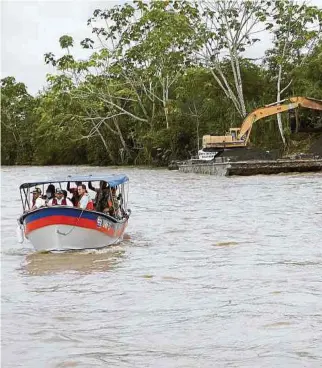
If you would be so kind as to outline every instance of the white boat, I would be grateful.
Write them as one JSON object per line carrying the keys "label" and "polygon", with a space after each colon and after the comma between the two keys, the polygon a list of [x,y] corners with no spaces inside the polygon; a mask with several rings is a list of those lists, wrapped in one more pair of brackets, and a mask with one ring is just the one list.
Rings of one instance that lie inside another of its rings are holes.
{"label": "white boat", "polygon": [[[109,176],[82,176],[72,177],[70,176],[65,179],[61,179],[45,181],[36,181],[25,183],[20,186],[20,191],[23,209],[24,213],[19,217],[18,222],[22,235],[29,240],[37,251],[68,250],[76,250],[106,247],[122,240],[128,221],[131,211],[127,209],[128,191],[128,177],[124,175],[113,175]],[[91,210],[59,205],[48,207],[46,206],[33,210],[30,199],[31,189],[48,184],[58,184],[61,189],[63,184],[68,182],[106,182],[110,188],[117,188],[120,201],[120,208],[117,216],[113,216],[108,213],[99,212],[95,210]]]}

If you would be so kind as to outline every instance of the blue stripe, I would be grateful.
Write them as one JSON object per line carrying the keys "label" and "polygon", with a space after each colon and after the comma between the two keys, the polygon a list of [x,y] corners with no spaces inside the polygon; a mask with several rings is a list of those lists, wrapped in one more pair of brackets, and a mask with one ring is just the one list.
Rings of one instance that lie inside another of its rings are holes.
{"label": "blue stripe", "polygon": [[81,219],[82,218],[93,220],[97,220],[98,214],[84,211],[82,214],[81,213],[82,210],[74,208],[67,208],[69,207],[63,208],[56,208],[52,207],[50,208],[46,207],[48,208],[43,208],[34,213],[30,213],[25,217],[25,221],[27,224],[36,220],[51,216],[57,216],[61,215],[66,216],[78,218],[81,214]]}

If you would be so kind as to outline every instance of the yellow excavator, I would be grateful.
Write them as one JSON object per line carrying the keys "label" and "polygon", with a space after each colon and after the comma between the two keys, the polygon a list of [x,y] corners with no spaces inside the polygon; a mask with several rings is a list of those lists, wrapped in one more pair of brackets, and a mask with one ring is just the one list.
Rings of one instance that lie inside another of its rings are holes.
{"label": "yellow excavator", "polygon": [[211,160],[220,152],[226,149],[246,147],[248,143],[253,124],[260,119],[280,113],[302,107],[322,111],[322,100],[318,100],[313,98],[303,97],[292,97],[282,101],[273,103],[257,109],[250,113],[244,120],[240,128],[231,128],[224,136],[204,135],[202,141],[202,149],[198,153],[199,159],[207,160]]}

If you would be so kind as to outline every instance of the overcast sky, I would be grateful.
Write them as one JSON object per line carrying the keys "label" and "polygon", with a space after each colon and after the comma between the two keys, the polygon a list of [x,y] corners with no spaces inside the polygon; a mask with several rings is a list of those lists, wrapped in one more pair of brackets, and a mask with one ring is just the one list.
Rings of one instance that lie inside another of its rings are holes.
{"label": "overcast sky", "polygon": [[[91,37],[91,32],[86,22],[95,9],[110,7],[126,1],[98,1],[74,0],[56,1],[44,0],[40,1],[16,0],[1,0],[1,78],[8,76],[14,76],[17,81],[25,82],[30,93],[34,94],[45,85],[47,73],[52,73],[53,69],[44,63],[44,54],[50,51],[57,55],[61,53],[58,41],[61,35],[67,34],[72,36],[77,44],[86,37]],[[261,44],[256,46],[250,56],[255,57],[261,56],[269,43],[267,36]],[[79,57],[84,57],[88,51],[74,47],[74,54]],[[322,7],[322,0],[311,0],[310,4]]]}

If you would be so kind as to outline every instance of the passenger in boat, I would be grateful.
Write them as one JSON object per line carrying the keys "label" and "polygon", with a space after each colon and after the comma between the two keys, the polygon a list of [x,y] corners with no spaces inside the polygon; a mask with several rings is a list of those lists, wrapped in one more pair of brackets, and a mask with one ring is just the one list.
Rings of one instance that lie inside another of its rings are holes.
{"label": "passenger in boat", "polygon": [[94,208],[93,202],[87,192],[85,183],[80,185],[78,185],[77,190],[78,190],[79,200],[78,205],[77,207],[82,209],[93,210]]}
{"label": "passenger in boat", "polygon": [[65,198],[64,195],[63,190],[59,188],[57,188],[55,198],[51,199],[48,203],[48,206],[54,206],[59,205],[73,207],[73,204],[69,198]]}
{"label": "passenger in boat", "polygon": [[77,188],[70,188],[70,182],[67,183],[67,189],[73,196],[71,200],[75,207],[78,207],[78,202],[79,204],[80,197],[78,193],[78,186],[83,184],[82,183],[82,182],[77,181],[76,183],[75,181],[76,187]]}
{"label": "passenger in boat", "polygon": [[69,199],[67,196],[67,191],[66,190],[62,190],[64,197],[64,198],[68,198]]}
{"label": "passenger in boat", "polygon": [[116,217],[120,217],[120,211],[119,198],[116,193],[117,187],[111,187],[111,195],[108,200],[107,202],[107,206],[105,208],[103,212],[105,213],[109,213],[111,216]]}
{"label": "passenger in boat", "polygon": [[110,199],[110,189],[108,185],[104,190],[102,190],[98,197],[96,205],[96,211],[100,212],[104,212],[104,207],[105,209],[106,205]]}
{"label": "passenger in boat", "polygon": [[45,201],[42,197],[41,195],[42,193],[40,188],[37,187],[33,190],[32,195],[33,193],[32,206],[31,210],[33,210],[37,209],[46,205]]}
{"label": "passenger in boat", "polygon": [[45,196],[43,196],[43,200],[44,199],[46,204],[48,204],[48,203],[51,199],[55,198],[55,186],[53,184],[49,184],[47,188]]}
{"label": "passenger in boat", "polygon": [[93,183],[89,182],[89,189],[90,189],[96,192],[95,201],[94,199],[95,205],[95,207],[96,211],[103,212],[104,209],[108,200],[109,195],[110,195],[109,191],[109,187],[106,181],[100,181],[100,186],[99,188],[95,188],[92,184]]}

